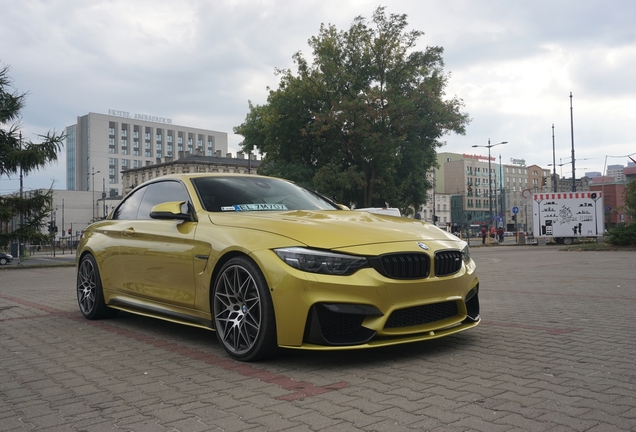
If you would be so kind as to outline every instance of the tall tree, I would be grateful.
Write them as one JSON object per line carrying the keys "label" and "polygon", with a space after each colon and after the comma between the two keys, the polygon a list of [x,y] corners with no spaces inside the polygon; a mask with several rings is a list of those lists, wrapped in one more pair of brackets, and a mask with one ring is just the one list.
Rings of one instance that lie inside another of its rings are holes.
{"label": "tall tree", "polygon": [[[24,176],[35,170],[42,168],[48,163],[57,160],[57,153],[61,148],[64,136],[51,131],[40,137],[42,141],[38,143],[22,139],[19,120],[21,110],[25,105],[26,94],[13,90],[12,81],[8,75],[9,67],[5,65],[0,71],[0,176],[5,175],[9,177]],[[0,246],[5,247],[10,241],[31,242],[40,242],[47,237],[40,232],[50,212],[52,193],[50,189],[44,193],[36,190],[23,194],[21,188],[20,193],[4,196],[0,196]]]}
{"label": "tall tree", "polygon": [[443,48],[427,47],[423,52],[415,49],[417,41],[424,33],[417,31],[407,31],[407,15],[386,14],[383,6],[374,11],[371,23],[362,17],[357,17],[348,31],[338,31],[334,25],[321,26],[319,34],[308,41],[314,53],[311,65],[299,51],[293,57],[298,71],[277,70],[281,82],[276,90],[269,89],[267,103],[259,106],[249,104],[249,110],[244,123],[234,128],[235,133],[244,136],[243,151],[259,151],[265,155],[258,172],[284,177],[312,187],[341,202],[363,207],[389,204],[398,207],[407,215],[426,201],[426,191],[432,187],[426,177],[426,171],[436,166],[436,149],[443,145],[442,137],[451,132],[463,134],[469,119],[467,114],[462,112],[464,102],[456,97],[445,99],[445,88],[449,78],[443,71]]}

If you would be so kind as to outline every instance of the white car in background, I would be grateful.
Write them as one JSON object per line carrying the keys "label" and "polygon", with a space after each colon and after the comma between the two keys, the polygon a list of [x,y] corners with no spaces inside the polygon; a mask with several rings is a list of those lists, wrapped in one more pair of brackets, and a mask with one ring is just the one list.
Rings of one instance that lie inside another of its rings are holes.
{"label": "white car in background", "polygon": [[353,210],[358,211],[365,211],[370,213],[387,215],[400,217],[401,213],[399,209],[397,208],[378,207],[375,207],[371,208],[356,208]]}

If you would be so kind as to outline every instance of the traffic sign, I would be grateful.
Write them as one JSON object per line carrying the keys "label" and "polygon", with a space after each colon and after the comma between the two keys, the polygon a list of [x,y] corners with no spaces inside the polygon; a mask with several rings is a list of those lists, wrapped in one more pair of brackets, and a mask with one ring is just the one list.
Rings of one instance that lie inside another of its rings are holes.
{"label": "traffic sign", "polygon": [[512,209],[513,214],[516,214],[514,215],[518,214],[519,210],[520,209],[516,206],[515,205]]}

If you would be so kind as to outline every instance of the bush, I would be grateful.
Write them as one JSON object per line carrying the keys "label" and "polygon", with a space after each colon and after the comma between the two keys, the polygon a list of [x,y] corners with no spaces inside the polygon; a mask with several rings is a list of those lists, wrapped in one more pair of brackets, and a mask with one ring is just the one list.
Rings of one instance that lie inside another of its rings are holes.
{"label": "bush", "polygon": [[625,246],[636,246],[636,223],[630,223],[632,224],[617,227],[610,230],[608,234],[607,242],[614,245]]}

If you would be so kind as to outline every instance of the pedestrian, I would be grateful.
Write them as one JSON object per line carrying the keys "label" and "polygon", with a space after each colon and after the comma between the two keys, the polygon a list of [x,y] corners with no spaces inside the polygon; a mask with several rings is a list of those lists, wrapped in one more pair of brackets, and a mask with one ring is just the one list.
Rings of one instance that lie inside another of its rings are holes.
{"label": "pedestrian", "polygon": [[497,231],[497,234],[499,238],[499,243],[503,243],[504,239],[504,231],[503,227],[499,227]]}
{"label": "pedestrian", "polygon": [[485,227],[482,227],[481,230],[482,241],[482,245],[485,244],[487,235],[487,231]]}
{"label": "pedestrian", "polygon": [[496,235],[496,230],[494,226],[491,226],[490,233],[490,237],[494,239]]}

